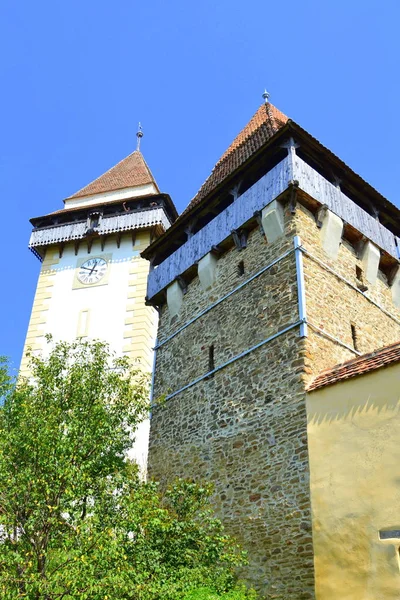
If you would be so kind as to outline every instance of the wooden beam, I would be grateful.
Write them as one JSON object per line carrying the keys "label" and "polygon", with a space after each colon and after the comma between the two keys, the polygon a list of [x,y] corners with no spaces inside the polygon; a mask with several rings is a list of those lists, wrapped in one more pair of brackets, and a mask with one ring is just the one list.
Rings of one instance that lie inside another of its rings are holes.
{"label": "wooden beam", "polygon": [[178,283],[182,290],[183,294],[186,294],[187,292],[187,284],[183,277],[182,276],[178,276],[177,279]]}
{"label": "wooden beam", "polygon": [[247,231],[242,229],[237,229],[239,230],[232,230],[231,234],[237,250],[241,251],[247,247],[247,243],[248,233]]}
{"label": "wooden beam", "polygon": [[257,222],[259,229],[259,230],[263,237],[265,237],[265,233],[264,229],[262,225],[262,211],[260,210],[254,212],[254,216]]}
{"label": "wooden beam", "polygon": [[296,180],[292,180],[289,184],[290,192],[290,198],[289,203],[290,211],[292,215],[296,214],[297,202],[297,195],[299,184],[300,183]]}

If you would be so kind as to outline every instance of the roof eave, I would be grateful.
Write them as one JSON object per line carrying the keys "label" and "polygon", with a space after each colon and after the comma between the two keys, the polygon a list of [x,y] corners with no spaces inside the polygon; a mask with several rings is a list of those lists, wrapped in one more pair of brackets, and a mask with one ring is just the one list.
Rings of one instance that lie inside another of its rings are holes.
{"label": "roof eave", "polygon": [[[309,393],[320,390],[329,386],[335,385],[364,376],[382,369],[391,367],[400,363],[400,342],[395,343],[368,353],[325,370],[312,380],[305,390]],[[357,371],[346,371],[350,367],[358,366],[364,362],[364,366]],[[330,375],[333,379],[326,379]],[[380,358],[381,362],[377,362]]]}
{"label": "roof eave", "polygon": [[161,253],[163,249],[187,224],[197,214],[207,205],[211,205],[216,197],[226,188],[230,189],[232,180],[256,161],[260,155],[270,148],[277,145],[281,139],[290,134],[294,136],[297,141],[303,142],[305,148],[317,157],[323,156],[326,162],[333,168],[344,172],[349,181],[359,194],[364,191],[379,207],[385,209],[386,215],[394,225],[399,222],[400,213],[399,209],[354,171],[336,155],[294,121],[289,119],[272,137],[237,169],[219,184],[195,206],[187,212],[182,214],[178,220],[161,236],[142,252],[142,256],[147,259]]}
{"label": "roof eave", "polygon": [[[70,200],[81,200],[93,197],[100,196],[104,194],[110,193],[117,192],[124,190],[134,189],[136,187],[143,187],[140,185],[138,186],[128,186],[116,187],[112,189],[101,192],[82,194],[78,193],[63,199],[63,203],[64,203]],[[148,185],[154,185],[157,191],[156,194],[161,194],[161,193],[155,181],[154,182],[150,182],[146,184],[142,184],[143,186]]]}
{"label": "roof eave", "polygon": [[327,160],[334,164],[339,168],[345,171],[347,175],[353,178],[357,185],[357,186],[367,190],[372,196],[375,196],[377,201],[383,203],[390,212],[394,212],[397,219],[400,216],[399,209],[370,184],[359,175],[341,159],[312,135],[295,122],[290,119],[287,124],[293,133],[301,138],[306,139],[310,146],[314,146],[318,153],[322,153],[326,155]]}
{"label": "roof eave", "polygon": [[169,194],[163,193],[151,194],[146,196],[136,197],[128,199],[113,201],[108,203],[106,202],[95,205],[84,207],[74,207],[62,209],[58,212],[51,213],[41,216],[34,217],[29,220],[33,227],[35,227],[35,222],[40,221],[53,219],[61,215],[71,215],[77,212],[81,212],[85,211],[89,212],[95,209],[98,209],[103,207],[115,205],[116,207],[130,200],[147,200],[159,198],[163,199],[169,210],[168,213],[168,217],[172,219],[173,223],[178,217],[178,213],[174,204]]}

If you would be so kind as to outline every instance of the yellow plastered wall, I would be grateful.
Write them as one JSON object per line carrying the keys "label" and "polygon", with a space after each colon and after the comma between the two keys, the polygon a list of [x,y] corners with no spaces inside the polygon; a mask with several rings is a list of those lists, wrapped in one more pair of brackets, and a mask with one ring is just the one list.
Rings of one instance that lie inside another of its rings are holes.
{"label": "yellow plastered wall", "polygon": [[[132,260],[129,273],[128,289],[126,310],[123,352],[136,364],[148,372],[152,372],[153,352],[153,348],[157,332],[158,315],[155,309],[145,304],[145,300],[147,288],[147,280],[149,272],[149,262],[143,259],[139,256],[134,256]],[[150,244],[150,232],[144,231],[137,234],[135,240],[135,249],[141,252]]]}
{"label": "yellow plastered wall", "polygon": [[47,250],[39,276],[29,324],[23,352],[20,370],[21,375],[26,376],[28,373],[28,365],[29,361],[26,354],[28,350],[35,352],[41,351],[44,332],[44,328],[47,320],[47,313],[49,309],[49,303],[51,299],[56,272],[53,268],[59,263],[58,253],[53,246]]}
{"label": "yellow plastered wall", "polygon": [[399,541],[381,542],[379,530],[400,530],[400,363],[311,392],[307,396],[308,437],[310,461],[311,500],[313,513],[313,533],[317,600],[389,600],[400,599]]}

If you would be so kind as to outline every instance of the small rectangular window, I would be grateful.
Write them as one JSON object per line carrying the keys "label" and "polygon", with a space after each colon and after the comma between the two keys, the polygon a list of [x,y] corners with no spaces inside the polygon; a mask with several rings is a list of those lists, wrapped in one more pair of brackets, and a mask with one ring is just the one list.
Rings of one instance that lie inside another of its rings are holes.
{"label": "small rectangular window", "polygon": [[214,352],[214,345],[212,344],[209,348],[208,370],[209,371],[211,371],[215,369]]}
{"label": "small rectangular window", "polygon": [[363,271],[361,267],[360,266],[356,266],[356,277],[358,281],[362,283],[363,281]]}
{"label": "small rectangular window", "polygon": [[244,260],[243,262],[243,260],[239,262],[238,265],[237,271],[239,276],[243,276],[245,272]]}
{"label": "small rectangular window", "polygon": [[77,337],[84,337],[88,336],[89,324],[89,319],[90,313],[88,309],[85,309],[80,311],[78,316],[77,333]]}
{"label": "small rectangular window", "polygon": [[358,343],[358,339],[357,332],[355,324],[352,323],[351,325],[351,329],[352,339],[354,350],[359,351]]}

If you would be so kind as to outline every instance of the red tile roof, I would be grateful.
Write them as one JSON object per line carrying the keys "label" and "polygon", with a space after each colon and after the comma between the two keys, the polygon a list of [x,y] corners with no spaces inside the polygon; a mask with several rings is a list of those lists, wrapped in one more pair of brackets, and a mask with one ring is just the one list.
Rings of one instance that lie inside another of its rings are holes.
{"label": "red tile roof", "polygon": [[237,136],[226,151],[217,162],[209,176],[196,195],[189,204],[184,213],[188,211],[196,205],[206,196],[216,188],[224,179],[230,175],[275,134],[279,129],[285,125],[288,119],[283,113],[270,103],[263,103],[252,118]]}
{"label": "red tile roof", "polygon": [[341,381],[364,374],[369,372],[392,364],[396,362],[400,361],[400,342],[385,347],[338,365],[321,373],[308,387],[306,391],[311,391]]}
{"label": "red tile roof", "polygon": [[135,151],[98,178],[68,198],[67,199],[79,198],[86,196],[109,192],[121,189],[134,187],[149,184],[154,184],[158,194],[159,190],[154,178],[140,151]]}

